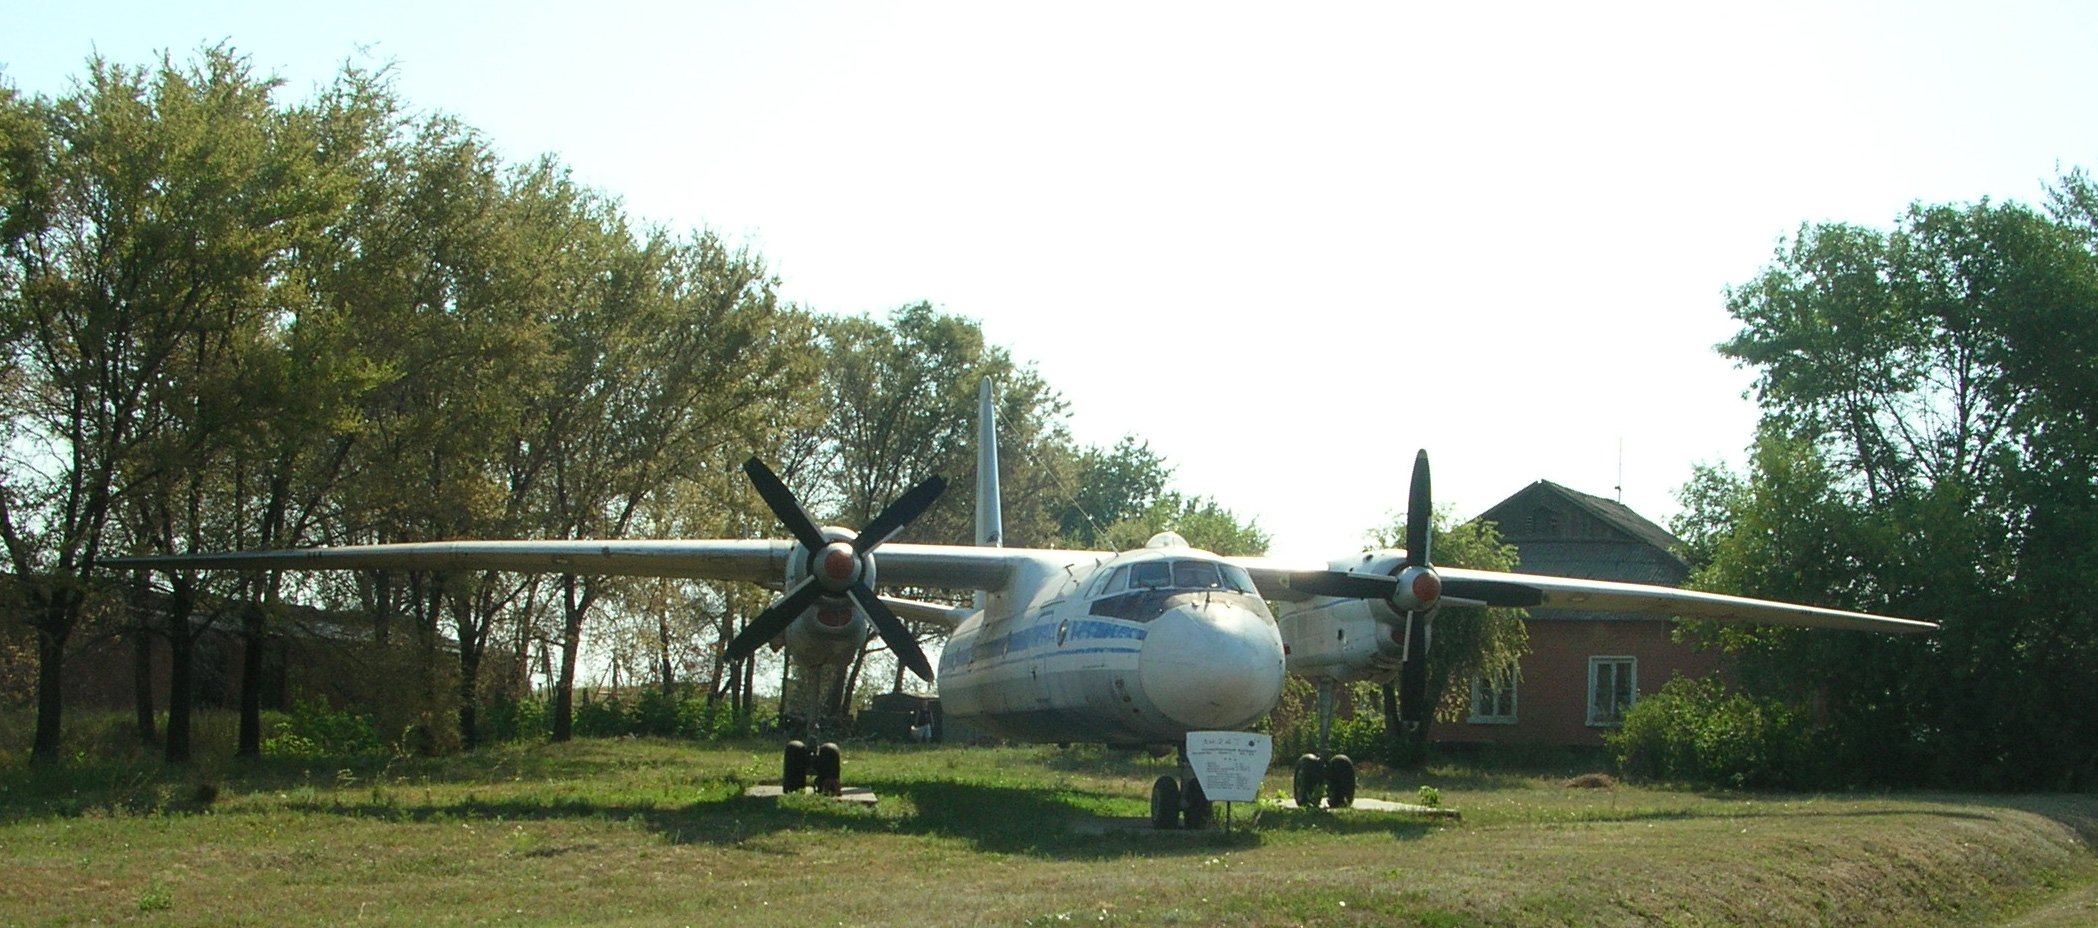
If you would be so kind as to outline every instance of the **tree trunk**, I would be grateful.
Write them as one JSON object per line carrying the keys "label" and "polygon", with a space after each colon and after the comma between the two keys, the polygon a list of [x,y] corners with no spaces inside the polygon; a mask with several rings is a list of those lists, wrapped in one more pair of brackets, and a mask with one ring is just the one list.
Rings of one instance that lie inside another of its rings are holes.
{"label": "tree trunk", "polygon": [[662,692],[666,695],[675,695],[676,682],[674,674],[671,651],[671,635],[667,616],[660,613],[657,617],[657,638],[660,680]]}
{"label": "tree trunk", "polygon": [[477,706],[476,691],[481,658],[474,648],[461,647],[459,660],[460,670],[458,722],[463,750],[472,751],[477,747]]}
{"label": "tree trunk", "polygon": [[164,617],[164,634],[170,646],[170,676],[164,759],[168,764],[187,764],[191,758],[191,725],[194,706],[194,659],[199,629],[191,622],[196,600],[194,580],[180,575],[170,577],[171,592]]}
{"label": "tree trunk", "polygon": [[582,583],[572,574],[563,577],[564,601],[564,621],[560,670],[554,694],[553,742],[566,742],[573,738],[573,688],[583,619],[593,597],[593,591],[587,583]]}
{"label": "tree trunk", "polygon": [[493,605],[486,600],[487,584],[494,582],[484,575],[478,595],[459,595],[452,598],[453,622],[458,638],[458,666],[459,672],[457,721],[463,750],[471,751],[477,747],[477,720],[479,675],[486,647],[488,623],[492,621]]}
{"label": "tree trunk", "polygon": [[187,764],[191,759],[191,725],[194,701],[194,667],[195,635],[170,636],[171,661],[164,759],[167,764]]}
{"label": "tree trunk", "polygon": [[69,621],[59,621],[64,605],[55,602],[47,607],[47,618],[37,626],[39,659],[37,687],[38,707],[31,760],[40,763],[53,763],[61,758],[61,719],[63,704],[62,673],[66,644],[73,624]]}
{"label": "tree trunk", "polygon": [[242,666],[236,758],[259,758],[262,738],[260,713],[262,708],[262,689],[267,641],[267,612],[264,604],[251,601],[243,605],[241,617]]}
{"label": "tree trunk", "polygon": [[134,704],[137,735],[141,744],[147,747],[159,747],[161,743],[157,725],[157,713],[152,688],[152,635],[145,615],[139,612],[130,633],[133,643]]}

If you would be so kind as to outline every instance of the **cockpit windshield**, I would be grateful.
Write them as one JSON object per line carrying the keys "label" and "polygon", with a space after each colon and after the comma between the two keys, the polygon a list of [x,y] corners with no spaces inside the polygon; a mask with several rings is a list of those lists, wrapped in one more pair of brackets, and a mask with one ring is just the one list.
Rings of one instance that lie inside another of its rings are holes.
{"label": "cockpit windshield", "polygon": [[1146,561],[1117,568],[1099,588],[1100,594],[1109,595],[1132,590],[1226,590],[1257,595],[1257,590],[1250,576],[1243,569],[1231,564],[1199,559]]}

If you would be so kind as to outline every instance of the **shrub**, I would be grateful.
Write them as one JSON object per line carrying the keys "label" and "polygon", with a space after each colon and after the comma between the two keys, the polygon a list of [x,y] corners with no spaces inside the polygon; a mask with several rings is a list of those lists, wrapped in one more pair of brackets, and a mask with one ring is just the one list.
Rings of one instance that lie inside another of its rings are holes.
{"label": "shrub", "polygon": [[543,739],[551,735],[548,706],[545,700],[535,695],[521,699],[496,697],[481,716],[485,726],[484,736],[488,741],[511,741],[525,739]]}
{"label": "shrub", "polygon": [[332,757],[380,753],[384,746],[371,717],[347,710],[332,710],[323,702],[300,700],[272,736],[265,739],[261,747],[265,757]]}
{"label": "shrub", "polygon": [[1734,788],[1786,788],[1814,783],[1817,772],[1815,737],[1803,717],[1780,701],[1727,692],[1717,678],[1700,680],[1674,678],[1654,695],[1640,700],[1625,716],[1623,728],[1604,737],[1626,776]]}

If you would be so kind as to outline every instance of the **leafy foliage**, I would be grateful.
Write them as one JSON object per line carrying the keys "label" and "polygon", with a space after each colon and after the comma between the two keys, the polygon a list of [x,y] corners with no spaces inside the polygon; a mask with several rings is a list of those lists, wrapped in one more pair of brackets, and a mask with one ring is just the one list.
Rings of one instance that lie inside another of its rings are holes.
{"label": "leafy foliage", "polygon": [[1914,207],[1888,233],[1839,224],[1803,228],[1756,280],[1729,292],[1729,307],[1744,328],[1720,350],[1758,370],[1757,395],[1766,412],[1747,475],[1703,471],[1685,492],[1686,512],[1678,524],[1705,588],[1941,620],[1937,636],[1901,639],[1790,631],[1726,631],[1717,637],[1742,656],[1743,684],[1751,695],[1814,705],[1823,749],[1871,782],[2033,788],[2098,783],[2098,722],[2067,694],[2098,691],[2098,621],[2090,610],[2098,532],[2098,436],[2087,414],[2090,377],[2079,365],[2098,349],[2098,229],[2090,224],[2088,181],[2073,174],[2061,183],[2053,216],[2017,204]]}
{"label": "leafy foliage", "polygon": [[1636,704],[1627,714],[1622,728],[1604,735],[1622,770],[1630,776],[1652,780],[1712,784],[1751,789],[1822,787],[1841,784],[1840,771],[1824,763],[1816,733],[1803,715],[1780,700],[1727,692],[1720,680],[1676,678]]}
{"label": "leafy foliage", "polygon": [[322,703],[302,700],[297,703],[274,735],[262,742],[263,756],[277,758],[315,758],[350,757],[373,754],[386,749],[371,718],[351,710],[334,710]]}

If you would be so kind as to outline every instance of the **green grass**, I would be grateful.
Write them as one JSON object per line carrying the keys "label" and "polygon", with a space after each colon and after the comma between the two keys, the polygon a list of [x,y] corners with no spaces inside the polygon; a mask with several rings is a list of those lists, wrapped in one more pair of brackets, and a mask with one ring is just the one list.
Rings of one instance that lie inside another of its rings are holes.
{"label": "green grass", "polygon": [[[34,769],[10,758],[0,770],[0,924],[272,925],[289,923],[747,925],[906,924],[1564,925],[1859,924],[1865,925],[2082,924],[2097,877],[2098,797],[1720,795],[1626,787],[1576,789],[1557,780],[1453,768],[1364,774],[1363,794],[1411,802],[1429,784],[1463,821],[1238,806],[1234,833],[1158,833],[1130,825],[1145,814],[1148,783],[1171,763],[1094,749],[847,746],[847,779],[882,795],[873,809],[809,797],[743,799],[742,788],[776,776],[775,746],[610,740],[494,747],[469,757],[239,763],[209,757],[183,770],[131,753]],[[1266,790],[1287,789],[1280,770]]]}

